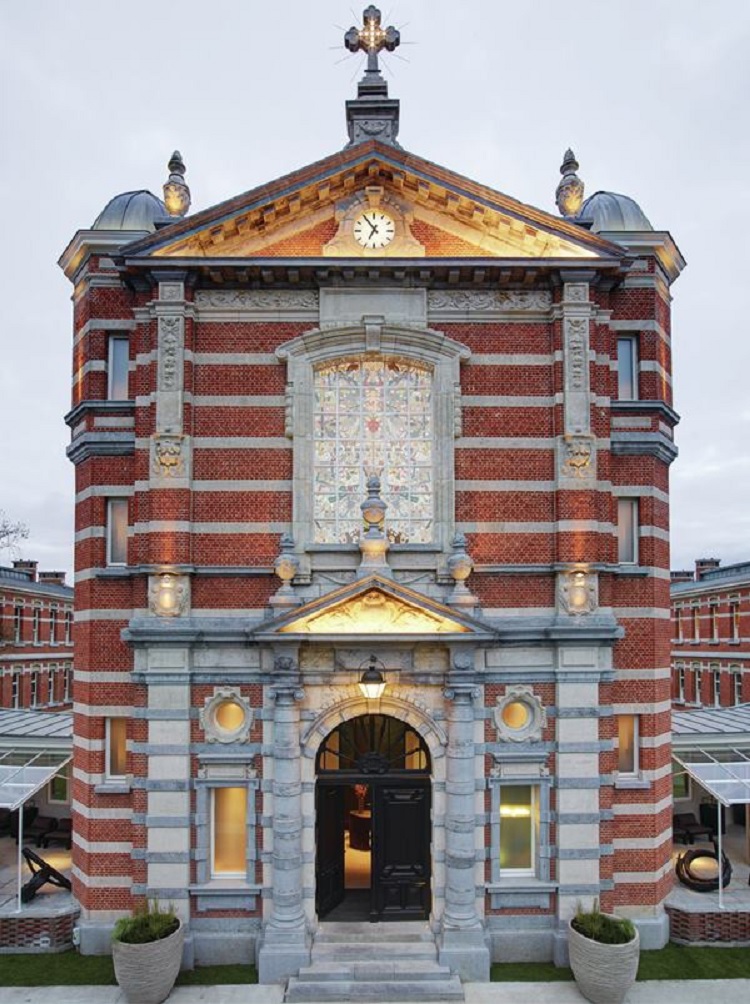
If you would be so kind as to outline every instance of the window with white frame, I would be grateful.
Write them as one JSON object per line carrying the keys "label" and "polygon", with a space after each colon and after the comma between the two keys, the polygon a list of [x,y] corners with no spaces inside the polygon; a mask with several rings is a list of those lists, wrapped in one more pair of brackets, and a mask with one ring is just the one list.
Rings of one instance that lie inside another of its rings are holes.
{"label": "window with white frame", "polygon": [[675,639],[681,643],[683,640],[683,632],[682,609],[678,607],[674,611],[675,635]]}
{"label": "window with white frame", "polygon": [[639,533],[638,512],[638,498],[618,498],[617,503],[618,560],[619,564],[638,564],[638,537]]}
{"label": "window with white frame", "polygon": [[677,673],[678,677],[677,683],[678,687],[677,699],[680,703],[685,701],[685,694],[686,672],[684,664],[679,664]]}
{"label": "window with white frame", "polygon": [[738,598],[731,598],[729,606],[729,640],[732,642],[738,642],[740,638],[740,607]]}
{"label": "window with white frame", "polygon": [[719,640],[719,621],[718,600],[713,597],[710,601],[709,610],[710,640],[716,644]]}
{"label": "window with white frame", "polygon": [[47,671],[47,703],[50,704],[54,703],[55,697],[55,679],[57,667],[51,664]]}
{"label": "window with white frame", "polygon": [[49,617],[49,641],[50,645],[57,645],[57,622],[58,612],[56,607],[51,607]]}
{"label": "window with white frame", "polygon": [[65,645],[68,646],[72,643],[72,632],[73,616],[72,611],[66,611],[64,619]]}
{"label": "window with white frame", "polygon": [[539,831],[539,786],[531,784],[511,784],[500,787],[499,824],[499,867],[501,876],[520,875],[532,876],[536,875]]}
{"label": "window with white frame", "polygon": [[674,762],[672,764],[672,778],[673,798],[674,802],[692,800],[691,780],[688,774],[681,765]]}
{"label": "window with white frame", "polygon": [[619,400],[636,400],[638,396],[638,335],[622,335],[617,338],[617,396]]}
{"label": "window with white frame", "polygon": [[108,780],[124,780],[127,775],[127,719],[123,717],[106,717],[105,722],[105,775]]}
{"label": "window with white frame", "polygon": [[692,622],[692,639],[695,643],[700,641],[700,613],[698,604],[697,603],[692,606],[691,612]]}
{"label": "window with white frame", "polygon": [[107,502],[107,524],[106,528],[107,540],[107,546],[106,561],[108,565],[125,565],[127,561],[128,513],[128,498],[110,498]]}
{"label": "window with white frame", "polygon": [[639,720],[636,714],[621,714],[617,716],[618,738],[618,772],[620,776],[631,777],[637,776],[639,771]]}
{"label": "window with white frame", "polygon": [[20,705],[20,695],[21,677],[19,672],[13,672],[11,680],[11,705],[13,709],[18,709]]}
{"label": "window with white frame", "polygon": [[14,644],[22,644],[23,617],[23,605],[17,602],[14,607]]}
{"label": "window with white frame", "polygon": [[109,400],[116,400],[120,401],[129,399],[128,371],[129,367],[129,337],[125,335],[111,335],[108,342],[108,383],[107,396]]}
{"label": "window with white frame", "polygon": [[694,700],[696,704],[702,704],[702,671],[699,664],[694,664],[693,670],[694,682]]}
{"label": "window with white frame", "polygon": [[232,878],[245,879],[247,870],[247,826],[248,792],[247,785],[239,786],[214,787],[211,791],[211,878]]}
{"label": "window with white frame", "polygon": [[361,504],[367,495],[367,477],[373,473],[381,480],[381,496],[387,505],[385,529],[391,543],[430,543],[433,538],[434,509],[433,488],[433,423],[432,370],[409,360],[360,356],[321,364],[313,370],[314,410],[313,509],[316,543],[358,543],[362,526]]}
{"label": "window with white frame", "polygon": [[732,667],[732,677],[733,703],[736,706],[743,704],[742,687],[742,672],[740,667]]}
{"label": "window with white frame", "polygon": [[38,704],[39,674],[35,669],[30,672],[30,707],[35,708]]}
{"label": "window with white frame", "polygon": [[49,803],[54,804],[69,804],[70,800],[70,792],[69,788],[70,776],[69,770],[70,766],[69,763],[59,771],[57,775],[49,782],[47,795]]}
{"label": "window with white frame", "polygon": [[712,668],[712,687],[713,703],[715,707],[721,706],[721,676],[720,669],[717,665]]}
{"label": "window with white frame", "polygon": [[69,664],[65,664],[63,672],[63,700],[68,703],[71,699],[72,675],[72,668]]}
{"label": "window with white frame", "polygon": [[40,634],[41,614],[41,610],[39,606],[34,606],[32,613],[32,643],[36,645],[40,644]]}

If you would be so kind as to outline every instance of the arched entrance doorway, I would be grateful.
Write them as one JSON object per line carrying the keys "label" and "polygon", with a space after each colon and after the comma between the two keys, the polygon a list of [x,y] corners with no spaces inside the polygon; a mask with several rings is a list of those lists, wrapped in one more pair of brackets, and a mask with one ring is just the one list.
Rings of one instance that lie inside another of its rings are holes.
{"label": "arched entrance doorway", "polygon": [[328,735],[319,748],[316,761],[316,907],[319,919],[378,920],[427,919],[430,908],[431,861],[430,844],[430,755],[425,741],[413,727],[392,716],[362,715],[343,722]]}

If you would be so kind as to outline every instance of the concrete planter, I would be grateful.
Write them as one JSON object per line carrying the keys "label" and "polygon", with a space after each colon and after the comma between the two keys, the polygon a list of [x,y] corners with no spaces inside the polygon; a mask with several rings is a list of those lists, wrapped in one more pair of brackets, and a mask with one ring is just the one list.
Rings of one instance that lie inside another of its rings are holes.
{"label": "concrete planter", "polygon": [[161,1004],[170,994],[180,969],[185,933],[184,926],[181,921],[178,929],[166,938],[143,944],[128,944],[114,939],[112,943],[114,968],[117,981],[130,1004]]}
{"label": "concrete planter", "polygon": [[586,937],[575,930],[570,921],[568,938],[570,962],[579,990],[593,1004],[622,1004],[636,977],[639,962],[640,940],[637,929],[633,940],[623,944],[604,944]]}

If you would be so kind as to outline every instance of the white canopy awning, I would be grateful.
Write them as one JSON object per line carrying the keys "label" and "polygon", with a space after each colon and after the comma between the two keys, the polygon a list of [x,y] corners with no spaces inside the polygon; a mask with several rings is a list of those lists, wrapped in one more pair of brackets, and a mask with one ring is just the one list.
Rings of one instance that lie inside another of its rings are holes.
{"label": "white canopy awning", "polygon": [[35,752],[25,749],[12,749],[0,750],[0,808],[17,809],[56,776],[72,758],[70,750],[59,750]]}
{"label": "white canopy awning", "polygon": [[696,781],[715,798],[725,806],[740,804],[750,804],[750,748],[743,749],[734,747],[709,750],[697,747],[690,749],[673,749],[674,760]]}

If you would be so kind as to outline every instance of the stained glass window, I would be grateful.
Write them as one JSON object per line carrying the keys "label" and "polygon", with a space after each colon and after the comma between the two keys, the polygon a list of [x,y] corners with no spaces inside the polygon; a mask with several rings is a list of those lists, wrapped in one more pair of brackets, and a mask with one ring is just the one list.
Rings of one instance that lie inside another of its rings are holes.
{"label": "stained glass window", "polygon": [[382,497],[387,504],[385,530],[391,543],[431,543],[433,522],[432,449],[433,430],[432,407],[432,371],[411,361],[357,357],[322,365],[314,371],[314,460],[313,477],[315,538],[318,543],[358,543],[362,526],[360,505],[366,496],[366,474],[375,473],[381,477]]}

